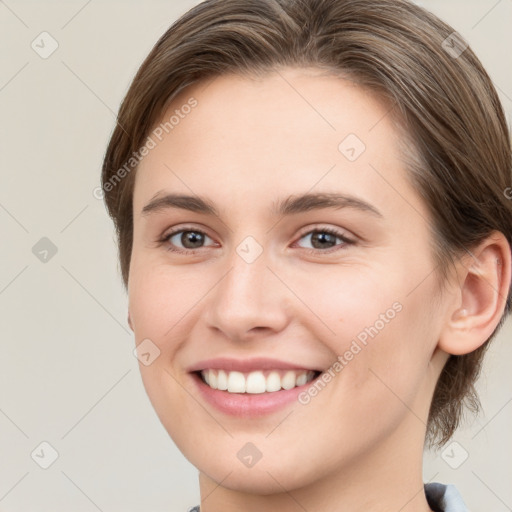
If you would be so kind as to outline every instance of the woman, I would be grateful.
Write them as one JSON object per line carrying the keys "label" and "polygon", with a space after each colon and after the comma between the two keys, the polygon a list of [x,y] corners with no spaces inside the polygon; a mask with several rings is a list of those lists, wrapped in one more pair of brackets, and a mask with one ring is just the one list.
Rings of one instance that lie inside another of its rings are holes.
{"label": "woman", "polygon": [[404,0],[208,0],[191,9],[162,36],[138,71],[123,102],[103,163],[105,202],[117,228],[122,275],[129,295],[129,324],[134,332],[144,386],[159,418],[179,449],[200,471],[201,512],[260,511],[464,511],[466,506],[454,486],[422,482],[422,446],[443,446],[455,431],[465,406],[478,404],[473,386],[486,349],[511,309],[512,203],[506,195],[511,186],[511,147],[504,115],[492,83],[473,52],[453,30],[430,13]]}

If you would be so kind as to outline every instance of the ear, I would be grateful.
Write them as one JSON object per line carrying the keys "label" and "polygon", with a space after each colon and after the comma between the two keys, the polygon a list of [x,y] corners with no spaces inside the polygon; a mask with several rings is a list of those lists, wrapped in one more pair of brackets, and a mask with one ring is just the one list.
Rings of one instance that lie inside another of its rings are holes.
{"label": "ear", "polygon": [[461,258],[458,267],[458,286],[439,339],[438,347],[449,354],[458,355],[470,353],[482,345],[492,335],[502,316],[511,284],[511,248],[502,232],[494,232],[473,250]]}
{"label": "ear", "polygon": [[128,324],[131,330],[134,331],[134,329],[131,318],[130,313],[128,310],[128,314],[127,318]]}

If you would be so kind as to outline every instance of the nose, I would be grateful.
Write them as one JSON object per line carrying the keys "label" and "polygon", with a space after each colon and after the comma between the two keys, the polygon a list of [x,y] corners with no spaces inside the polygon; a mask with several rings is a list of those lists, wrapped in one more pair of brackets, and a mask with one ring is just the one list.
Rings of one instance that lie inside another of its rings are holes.
{"label": "nose", "polygon": [[233,341],[247,341],[257,336],[269,335],[283,330],[289,322],[292,305],[293,295],[283,282],[277,276],[276,271],[270,268],[268,259],[264,251],[255,261],[248,262],[235,251],[224,269],[223,276],[212,291],[204,317],[209,327],[222,332],[224,336]]}

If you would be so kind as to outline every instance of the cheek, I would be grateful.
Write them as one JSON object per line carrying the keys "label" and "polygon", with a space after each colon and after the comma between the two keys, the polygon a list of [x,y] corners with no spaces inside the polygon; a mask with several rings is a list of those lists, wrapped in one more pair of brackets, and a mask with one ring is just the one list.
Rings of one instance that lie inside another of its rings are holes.
{"label": "cheek", "polygon": [[172,272],[161,266],[143,265],[134,265],[130,275],[129,288],[129,308],[134,325],[137,342],[142,337],[158,340],[167,340],[166,345],[159,348],[163,349],[171,344],[170,340],[175,332],[180,332],[181,322],[186,323],[187,315],[193,313],[194,305],[198,304],[205,290],[198,286],[198,280],[193,274],[176,271]]}
{"label": "cheek", "polygon": [[316,333],[338,358],[338,364],[332,367],[335,374],[343,374],[343,388],[367,394],[365,401],[369,404],[374,403],[376,398],[385,395],[391,398],[389,387],[405,401],[412,401],[420,386],[435,346],[437,328],[435,322],[435,313],[429,305],[434,291],[432,278],[427,279],[411,294],[414,270],[404,265],[399,273],[380,268],[340,269],[339,274],[331,271],[328,286],[319,286],[318,282],[303,283],[302,294],[308,304],[314,305]]}
{"label": "cheek", "polygon": [[[174,365],[181,348],[186,343],[190,325],[187,323],[194,314],[194,305],[198,303],[200,292],[197,287],[197,282],[192,283],[193,278],[185,279],[181,271],[170,272],[168,267],[134,261],[132,264],[129,283],[129,301],[130,313],[133,321],[136,344],[148,339],[158,347],[159,354],[150,365],[138,364],[142,381],[148,397],[156,413],[172,438],[186,444],[195,432],[182,432],[181,423],[171,411],[177,411],[189,418],[195,418],[197,414],[195,403],[183,389],[181,369]],[[186,436],[181,440],[180,435]]]}
{"label": "cheek", "polygon": [[350,341],[356,338],[363,343],[370,339],[371,333],[380,332],[386,329],[400,313],[403,294],[398,277],[394,282],[387,282],[385,276],[389,275],[389,271],[360,266],[359,268],[342,267],[337,269],[333,267],[325,269],[325,278],[319,273],[315,274],[308,280],[296,283],[296,292],[311,309],[314,315],[313,321],[324,326],[323,334],[319,339],[329,344],[335,353],[339,354],[349,348]]}
{"label": "cheek", "polygon": [[190,327],[188,323],[193,314],[194,305],[199,301],[197,287],[190,282],[186,282],[175,272],[173,277],[167,268],[165,274],[162,267],[149,265],[133,265],[130,276],[129,287],[129,305],[134,331],[136,345],[150,342],[152,354],[159,354],[149,365],[139,364],[141,378],[148,396],[156,412],[164,424],[167,424],[167,413],[170,403],[181,410],[187,400],[177,380],[183,378],[174,364],[181,348],[186,343]]}

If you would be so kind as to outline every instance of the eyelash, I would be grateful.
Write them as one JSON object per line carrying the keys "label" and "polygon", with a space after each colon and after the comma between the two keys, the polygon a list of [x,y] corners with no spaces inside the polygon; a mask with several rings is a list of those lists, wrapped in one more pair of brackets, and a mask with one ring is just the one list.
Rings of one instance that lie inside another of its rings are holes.
{"label": "eyelash", "polygon": [[[331,253],[343,249],[344,246],[353,245],[357,242],[348,238],[339,231],[335,229],[327,227],[317,227],[301,234],[298,240],[314,233],[327,233],[334,236],[342,241],[344,243],[328,249],[304,249],[308,254]],[[167,233],[158,240],[159,244],[168,244],[167,250],[179,254],[193,255],[205,248],[193,249],[178,249],[171,247],[170,240],[175,234],[186,232],[190,232],[199,233],[209,238],[211,238],[202,230],[190,227],[183,227]]]}

